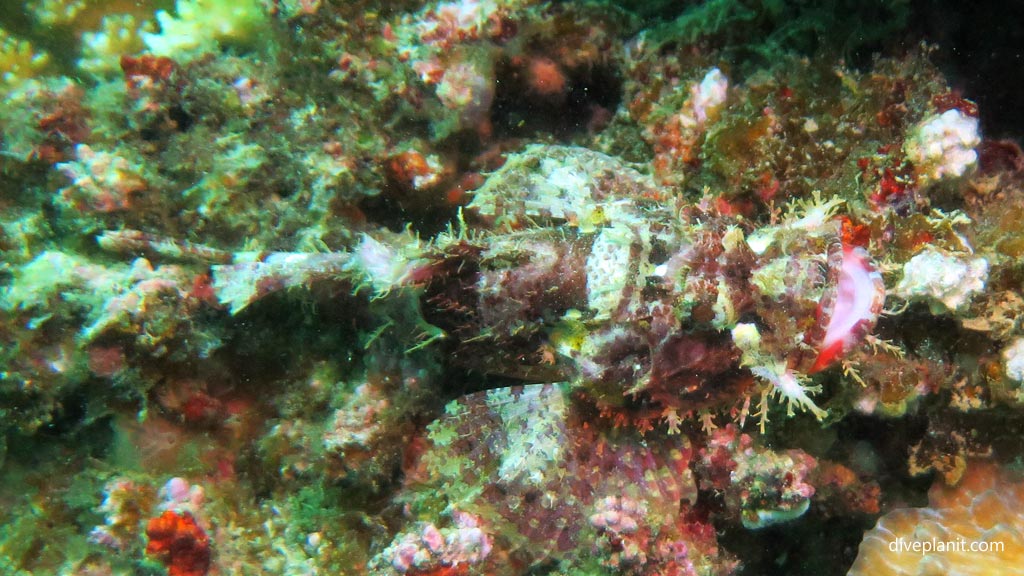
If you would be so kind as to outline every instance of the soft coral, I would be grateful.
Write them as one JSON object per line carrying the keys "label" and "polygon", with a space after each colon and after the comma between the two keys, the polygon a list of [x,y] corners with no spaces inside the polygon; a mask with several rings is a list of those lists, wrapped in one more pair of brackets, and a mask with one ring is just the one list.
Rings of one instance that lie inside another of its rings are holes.
{"label": "soft coral", "polygon": [[146,553],[157,557],[167,566],[169,576],[205,576],[209,568],[211,557],[211,552],[208,537],[189,512],[179,513],[168,510],[160,516],[149,520],[146,531],[149,542],[146,548]]}

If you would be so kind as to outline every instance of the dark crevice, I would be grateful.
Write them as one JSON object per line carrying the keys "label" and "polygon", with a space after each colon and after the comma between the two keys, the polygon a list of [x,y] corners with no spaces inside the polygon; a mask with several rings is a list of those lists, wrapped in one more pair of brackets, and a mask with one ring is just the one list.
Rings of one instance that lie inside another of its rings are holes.
{"label": "dark crevice", "polygon": [[611,117],[621,100],[621,79],[613,67],[601,66],[572,70],[542,56],[506,58],[497,65],[497,88],[491,112],[491,120],[496,138],[535,137],[551,134],[555,139],[566,141],[577,135],[596,131]]}

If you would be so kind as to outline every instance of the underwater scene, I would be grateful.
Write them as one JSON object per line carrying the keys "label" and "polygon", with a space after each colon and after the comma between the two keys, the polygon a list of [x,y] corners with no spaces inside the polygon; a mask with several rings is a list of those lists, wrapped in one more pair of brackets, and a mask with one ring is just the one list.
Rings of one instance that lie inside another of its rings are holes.
{"label": "underwater scene", "polygon": [[0,576],[335,576],[831,576],[1024,574],[1024,91],[1024,3],[899,0],[0,0]]}

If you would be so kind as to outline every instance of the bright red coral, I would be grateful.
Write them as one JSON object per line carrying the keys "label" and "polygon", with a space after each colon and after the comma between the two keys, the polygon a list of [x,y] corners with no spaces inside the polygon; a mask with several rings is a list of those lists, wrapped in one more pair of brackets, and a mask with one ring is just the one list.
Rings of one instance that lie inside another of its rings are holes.
{"label": "bright red coral", "polygon": [[192,515],[186,512],[180,514],[170,510],[157,517],[149,520],[146,531],[149,542],[146,548],[146,553],[157,558],[167,566],[169,576],[205,576],[210,568],[211,554],[208,536],[197,524]]}

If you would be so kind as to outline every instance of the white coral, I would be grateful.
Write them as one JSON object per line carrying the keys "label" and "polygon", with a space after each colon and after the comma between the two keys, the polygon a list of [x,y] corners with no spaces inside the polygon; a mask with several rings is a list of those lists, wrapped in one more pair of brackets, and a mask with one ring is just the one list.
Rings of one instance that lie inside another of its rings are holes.
{"label": "white coral", "polygon": [[926,185],[947,177],[960,177],[977,162],[978,157],[974,148],[980,144],[979,127],[978,119],[964,114],[960,110],[952,109],[938,115],[934,115],[925,119],[914,128],[904,146],[907,157],[916,166],[919,184]]}
{"label": "white coral", "polygon": [[267,12],[261,0],[177,0],[175,15],[161,10],[156,15],[162,32],[155,34],[143,34],[143,40],[152,53],[159,56],[167,56],[179,60],[186,55],[193,55],[215,50],[218,44],[251,44],[258,41],[259,36],[268,26]]}
{"label": "white coral", "polygon": [[897,295],[907,299],[923,299],[929,302],[937,313],[944,309],[955,312],[968,304],[973,296],[985,289],[989,268],[988,260],[981,258],[971,258],[946,253],[932,247],[928,247],[903,265],[903,276],[894,291]]}
{"label": "white coral", "polygon": [[155,31],[151,21],[137,22],[134,16],[127,14],[113,14],[102,17],[99,30],[82,34],[82,57],[77,63],[81,70],[97,75],[121,73],[120,62],[121,55],[138,53],[143,48],[142,33],[150,33]]}
{"label": "white coral", "polygon": [[728,87],[728,78],[716,67],[708,71],[700,83],[691,87],[691,96],[690,103],[693,109],[694,117],[698,125],[703,125],[716,117],[726,102]]}
{"label": "white coral", "polygon": [[1004,373],[1008,379],[1018,383],[1024,383],[1024,337],[1018,337],[1009,344],[1001,353],[1004,367]]}
{"label": "white coral", "polygon": [[[822,420],[827,414],[824,410],[815,405],[808,395],[807,391],[819,391],[819,386],[805,386],[802,382],[806,378],[788,369],[784,361],[762,366],[753,366],[750,371],[756,376],[766,381],[772,385],[772,389],[768,392],[766,396],[782,395],[786,400],[788,416],[793,416],[795,407],[811,412],[818,420]],[[764,415],[765,406],[761,405],[761,410]]]}

